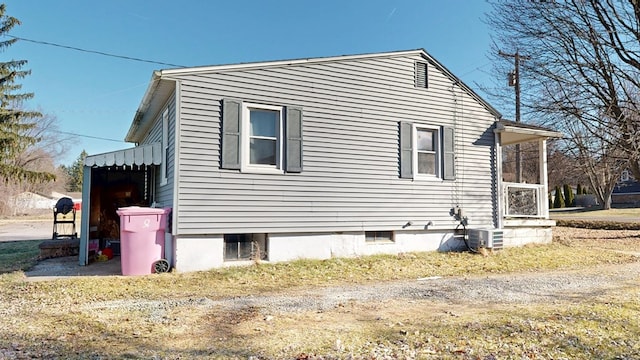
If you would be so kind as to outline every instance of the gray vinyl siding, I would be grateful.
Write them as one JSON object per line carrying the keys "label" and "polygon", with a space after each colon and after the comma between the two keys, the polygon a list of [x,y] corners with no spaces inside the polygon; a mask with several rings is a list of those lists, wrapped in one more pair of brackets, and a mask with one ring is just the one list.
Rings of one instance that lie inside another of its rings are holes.
{"label": "gray vinyl siding", "polygon": [[147,135],[144,139],[141,145],[162,142],[162,115],[167,108],[169,120],[168,125],[168,142],[169,148],[167,162],[167,184],[161,185],[161,173],[159,165],[155,170],[155,200],[158,206],[169,207],[173,205],[173,191],[174,167],[175,162],[173,154],[175,153],[175,121],[176,117],[175,106],[175,92],[169,99],[167,103],[157,115],[152,127]]}
{"label": "gray vinyl siding", "polygon": [[[415,88],[414,63],[422,57],[398,56],[315,63],[180,76],[181,143],[179,156],[178,211],[175,227],[177,235],[236,233],[321,232],[376,230],[400,230],[409,220],[415,224],[407,230],[423,230],[430,220],[435,228],[453,228],[456,224],[448,210],[459,204],[475,225],[492,226],[494,221],[494,180],[492,176],[493,114],[454,84],[452,80],[429,63],[429,89]],[[225,97],[260,104],[302,107],[303,111],[303,172],[294,174],[259,174],[220,169],[220,139],[221,101]],[[456,178],[451,181],[400,178],[399,159],[399,125],[401,121],[433,126],[455,126]]]}

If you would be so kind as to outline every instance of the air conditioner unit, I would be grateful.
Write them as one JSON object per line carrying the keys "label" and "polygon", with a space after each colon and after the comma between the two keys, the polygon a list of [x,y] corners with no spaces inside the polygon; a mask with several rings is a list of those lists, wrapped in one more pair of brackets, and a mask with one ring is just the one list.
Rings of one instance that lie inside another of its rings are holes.
{"label": "air conditioner unit", "polygon": [[498,249],[503,249],[503,231],[499,229],[468,229],[468,236],[469,246],[473,249],[478,250],[479,248]]}

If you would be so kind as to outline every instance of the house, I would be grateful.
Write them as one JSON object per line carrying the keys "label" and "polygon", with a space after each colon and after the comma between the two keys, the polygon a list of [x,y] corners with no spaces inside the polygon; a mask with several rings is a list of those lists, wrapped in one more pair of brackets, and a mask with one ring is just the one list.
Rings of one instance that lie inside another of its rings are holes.
{"label": "house", "polygon": [[73,201],[79,205],[81,201],[81,193],[69,193],[65,194],[54,191],[47,194],[41,194],[29,191],[25,191],[14,196],[10,197],[8,206],[10,206],[14,213],[25,213],[40,210],[52,210],[55,206],[57,200],[63,197],[72,197]]}
{"label": "house", "polygon": [[611,195],[611,205],[614,207],[638,207],[640,204],[640,182],[633,177],[630,170],[623,170],[619,181],[617,182]]}
{"label": "house", "polygon": [[[425,51],[421,50],[161,70],[154,72],[126,137],[132,148],[85,158],[82,209],[82,219],[80,265],[88,264],[87,240],[118,237],[116,208],[131,205],[172,207],[164,254],[177,271],[193,271],[246,263],[259,259],[273,262],[309,258],[319,259],[376,254],[459,249],[465,247],[465,233],[476,240],[487,234],[498,235],[503,246],[551,241],[554,222],[548,219],[546,164],[546,139],[562,135],[543,128],[502,120],[501,114]],[[536,184],[504,183],[501,174],[501,146],[532,141],[540,145],[540,182]]]}

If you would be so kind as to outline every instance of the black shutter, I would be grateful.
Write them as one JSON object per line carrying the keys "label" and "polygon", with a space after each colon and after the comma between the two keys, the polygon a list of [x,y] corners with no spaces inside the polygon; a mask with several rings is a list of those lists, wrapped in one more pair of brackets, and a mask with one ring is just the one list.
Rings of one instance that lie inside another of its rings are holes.
{"label": "black shutter", "polygon": [[242,103],[240,100],[228,99],[223,99],[223,105],[221,151],[221,168],[228,169],[241,169],[241,129],[242,107]]}
{"label": "black shutter", "polygon": [[400,178],[413,178],[413,161],[412,132],[412,124],[407,122],[400,122]]}
{"label": "black shutter", "polygon": [[455,180],[455,163],[454,140],[454,128],[450,127],[444,127],[443,130],[443,180]]}
{"label": "black shutter", "polygon": [[285,172],[299,173],[302,172],[303,164],[303,145],[302,141],[303,127],[303,121],[302,108],[298,107],[287,107],[286,112],[285,139],[286,137],[285,148],[285,153],[286,157],[285,162]]}

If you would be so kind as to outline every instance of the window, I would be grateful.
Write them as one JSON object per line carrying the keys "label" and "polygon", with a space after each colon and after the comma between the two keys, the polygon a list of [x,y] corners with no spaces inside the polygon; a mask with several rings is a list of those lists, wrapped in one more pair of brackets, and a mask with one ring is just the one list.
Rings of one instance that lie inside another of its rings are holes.
{"label": "window", "polygon": [[438,167],[439,160],[438,143],[439,133],[436,129],[415,128],[416,146],[416,150],[415,163],[414,167],[416,174],[438,176],[439,174],[439,165]]}
{"label": "window", "polygon": [[224,261],[257,260],[267,260],[267,255],[266,248],[267,238],[266,234],[226,234],[224,237]]}
{"label": "window", "polygon": [[427,63],[423,62],[416,62],[415,65],[415,87],[418,88],[428,88],[427,69]]}
{"label": "window", "polygon": [[249,104],[245,104],[244,112],[246,120],[244,124],[247,136],[244,140],[244,148],[247,158],[245,164],[248,167],[259,167],[267,169],[281,169],[282,119],[282,108],[278,107]]}
{"label": "window", "polygon": [[303,130],[302,107],[266,105],[251,103],[244,103],[240,100],[224,99],[222,103],[223,107],[222,122],[221,155],[221,168],[238,170],[250,172],[293,173],[302,173],[302,160],[303,146],[302,142]]}
{"label": "window", "polygon": [[621,175],[621,182],[626,182],[630,180],[630,175],[628,170],[624,170]]}
{"label": "window", "polygon": [[407,122],[400,122],[400,132],[399,137],[400,153],[400,177],[413,179],[418,178],[440,178],[444,180],[455,180],[454,129],[451,127],[439,127],[424,125],[417,125]]}
{"label": "window", "polygon": [[394,242],[394,235],[392,231],[369,231],[365,232],[365,241],[368,243],[385,243]]}

